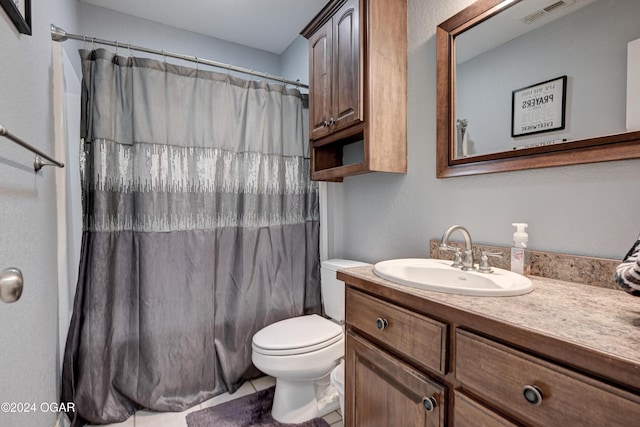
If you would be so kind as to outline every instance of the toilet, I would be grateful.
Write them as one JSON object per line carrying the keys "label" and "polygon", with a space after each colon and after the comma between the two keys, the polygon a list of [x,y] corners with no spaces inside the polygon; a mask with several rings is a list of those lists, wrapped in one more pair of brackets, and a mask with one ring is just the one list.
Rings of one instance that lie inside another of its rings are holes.
{"label": "toilet", "polygon": [[[315,314],[286,319],[267,326],[256,333],[252,341],[252,362],[262,372],[276,379],[275,393],[271,415],[275,420],[282,423],[300,423],[316,417],[322,417],[340,407],[338,391],[332,384],[331,373],[340,363],[344,355],[344,311],[345,297],[344,282],[337,280],[336,273],[337,269],[370,265],[361,262],[339,259],[332,259],[321,262],[321,283],[323,304],[325,313],[331,320]],[[337,371],[334,375],[334,384],[336,376],[341,374]]]}

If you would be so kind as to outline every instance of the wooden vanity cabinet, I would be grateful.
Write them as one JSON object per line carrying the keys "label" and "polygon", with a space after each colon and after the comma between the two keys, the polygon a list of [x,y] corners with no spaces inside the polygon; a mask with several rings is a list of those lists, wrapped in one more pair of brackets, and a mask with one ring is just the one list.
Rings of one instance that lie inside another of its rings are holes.
{"label": "wooden vanity cabinet", "polygon": [[[344,176],[373,171],[406,173],[406,112],[407,92],[406,77],[407,63],[406,0],[331,0],[301,33],[309,42],[309,55],[310,91],[309,114],[311,165],[311,178],[315,180],[341,181]],[[355,146],[360,151],[353,162],[344,156],[347,146]]]}
{"label": "wooden vanity cabinet", "polygon": [[[617,385],[602,374],[580,372],[567,366],[576,362],[570,359],[554,361],[518,344],[510,345],[509,340],[514,332],[513,325],[486,322],[477,315],[431,301],[422,301],[417,297],[359,280],[350,285],[349,277],[339,274],[339,278],[346,281],[346,322],[345,427],[441,426],[474,427],[534,426],[539,427],[605,426],[610,427],[636,425],[640,419],[640,395]],[[559,346],[572,344],[557,342]]]}

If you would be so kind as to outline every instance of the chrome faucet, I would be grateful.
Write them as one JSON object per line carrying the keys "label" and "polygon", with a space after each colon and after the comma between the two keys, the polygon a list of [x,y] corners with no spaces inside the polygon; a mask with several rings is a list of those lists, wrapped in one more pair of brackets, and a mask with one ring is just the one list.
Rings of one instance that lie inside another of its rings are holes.
{"label": "chrome faucet", "polygon": [[463,235],[465,239],[465,245],[464,256],[462,261],[462,265],[461,269],[464,271],[474,270],[474,262],[472,248],[472,242],[470,234],[468,230],[464,227],[460,225],[453,225],[444,232],[439,248],[442,250],[456,250],[457,248],[449,246],[449,239],[451,234],[456,230],[460,230]]}

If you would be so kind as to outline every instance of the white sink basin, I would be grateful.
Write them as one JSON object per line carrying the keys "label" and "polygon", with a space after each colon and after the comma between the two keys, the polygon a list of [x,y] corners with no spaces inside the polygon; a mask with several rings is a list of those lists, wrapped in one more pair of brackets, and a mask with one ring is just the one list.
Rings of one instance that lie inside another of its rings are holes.
{"label": "white sink basin", "polygon": [[451,267],[452,261],[433,259],[410,258],[412,259],[398,259],[379,262],[374,267],[374,273],[384,279],[411,287],[440,292],[466,295],[483,296],[507,296],[522,295],[530,292],[534,289],[531,280],[521,275],[503,269],[493,268],[493,273],[482,273],[475,271],[463,271],[459,268]]}

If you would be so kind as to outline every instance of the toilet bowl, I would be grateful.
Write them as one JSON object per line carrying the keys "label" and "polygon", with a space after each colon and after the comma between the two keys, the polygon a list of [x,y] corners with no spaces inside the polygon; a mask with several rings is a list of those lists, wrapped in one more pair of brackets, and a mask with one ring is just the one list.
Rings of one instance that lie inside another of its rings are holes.
{"label": "toilet bowl", "polygon": [[337,389],[339,398],[340,412],[344,418],[345,411],[344,413],[344,371],[345,363],[343,359],[336,368],[334,368],[331,374],[331,384]]}
{"label": "toilet bowl", "polygon": [[344,354],[344,336],[340,326],[318,315],[310,315],[284,320],[268,326],[254,335],[252,361],[257,368],[266,374],[276,378],[276,387],[271,415],[275,420],[284,423],[297,423],[332,412],[339,406],[337,393],[329,386],[329,377],[333,369]]}
{"label": "toilet bowl", "polygon": [[369,265],[361,262],[334,259],[322,262],[321,275],[322,292],[325,314],[334,320],[317,315],[307,315],[283,320],[267,326],[254,335],[252,343],[252,361],[260,371],[275,378],[276,385],[272,410],[272,416],[276,421],[284,423],[300,423],[314,418],[324,416],[340,407],[338,391],[331,383],[331,373],[344,356],[344,332],[342,324],[344,320],[344,283],[336,279],[336,271],[341,268]]}

